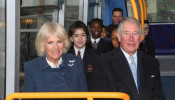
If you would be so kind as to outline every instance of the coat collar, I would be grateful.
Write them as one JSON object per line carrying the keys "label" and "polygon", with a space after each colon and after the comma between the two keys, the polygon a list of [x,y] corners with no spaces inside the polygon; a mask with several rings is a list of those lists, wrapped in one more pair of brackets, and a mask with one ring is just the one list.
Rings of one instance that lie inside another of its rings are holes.
{"label": "coat collar", "polygon": [[84,63],[86,61],[84,60],[88,60],[85,58],[88,58],[89,52],[88,47],[85,47],[84,55],[83,60]]}
{"label": "coat collar", "polygon": [[[62,64],[58,67],[60,68],[64,67],[67,68],[71,68],[73,63],[75,62],[72,60],[67,59],[66,54],[63,54],[62,57]],[[39,57],[39,62],[41,66],[40,69],[43,70],[48,69],[46,68],[51,68],[48,64],[46,60],[46,56],[41,56],[43,57]]]}
{"label": "coat collar", "polygon": [[[146,60],[144,55],[142,55],[142,54],[139,50],[138,52],[139,64],[140,68],[139,66],[140,74],[140,89],[139,93],[142,94],[142,92],[146,89],[144,88],[148,88],[147,85],[147,80],[145,71],[144,67],[145,69],[147,65],[147,60]],[[146,71],[147,71],[147,70],[146,69]]]}

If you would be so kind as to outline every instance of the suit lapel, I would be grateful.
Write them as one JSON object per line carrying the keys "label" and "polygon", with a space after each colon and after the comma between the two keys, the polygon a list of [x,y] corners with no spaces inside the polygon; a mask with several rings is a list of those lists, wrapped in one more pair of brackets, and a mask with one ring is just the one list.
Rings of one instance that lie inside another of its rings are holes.
{"label": "suit lapel", "polygon": [[41,66],[40,67],[41,70],[44,70],[48,68],[51,68],[47,62],[46,60],[46,56],[43,56],[39,58],[39,62]]}
{"label": "suit lapel", "polygon": [[140,70],[139,68],[140,72],[140,88],[139,93],[142,94],[144,90],[145,91],[147,88],[147,84],[146,86],[147,82],[146,80],[147,78],[146,79],[145,75],[144,71],[145,73],[144,69],[145,67],[144,66],[146,65],[146,61],[139,51],[138,50],[139,54],[138,52],[139,57],[138,55],[139,59],[139,66]]}
{"label": "suit lapel", "polygon": [[87,61],[86,58],[88,58],[88,48],[86,46],[85,49],[83,58],[83,62]]}
{"label": "suit lapel", "polygon": [[116,53],[118,53],[113,55],[118,55],[113,58],[115,61],[113,61],[114,64],[112,65],[117,65],[117,67],[115,67],[117,72],[118,72],[121,78],[122,80],[123,78],[124,83],[128,86],[129,90],[134,94],[132,95],[138,95],[137,89],[132,76],[131,70],[130,70],[128,62],[120,48],[117,48],[115,52]]}
{"label": "suit lapel", "polygon": [[101,38],[100,41],[98,43],[97,50],[103,49],[101,47],[103,41],[102,40]]}

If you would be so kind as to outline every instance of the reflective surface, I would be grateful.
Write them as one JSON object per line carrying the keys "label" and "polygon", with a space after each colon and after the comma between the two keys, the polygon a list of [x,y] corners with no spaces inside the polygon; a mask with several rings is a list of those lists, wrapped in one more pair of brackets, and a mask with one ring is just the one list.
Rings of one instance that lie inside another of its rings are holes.
{"label": "reflective surface", "polygon": [[75,21],[79,20],[79,6],[80,0],[66,0],[65,9],[65,28],[67,31],[68,33],[69,26],[75,22]]}
{"label": "reflective surface", "polygon": [[[24,63],[33,59],[37,57],[36,51],[35,48],[35,39],[38,32],[41,26],[46,22],[52,22],[54,17],[52,16],[54,11],[60,9],[60,5],[64,2],[61,2],[64,0],[22,0],[21,6],[20,29],[20,87],[19,91],[22,91],[23,84],[24,78]],[[55,19],[54,21],[56,21]]]}
{"label": "reflective surface", "polygon": [[[146,4],[147,14],[147,18],[150,22],[157,23],[174,23],[175,21],[175,8],[174,3],[175,5],[175,0],[145,0]],[[127,1],[127,4],[128,16],[132,17],[133,15],[132,9],[131,6],[130,1]],[[140,10],[138,0],[136,0],[136,2],[138,6],[138,9],[137,7],[139,14],[140,14]],[[140,19],[140,15],[139,16]]]}
{"label": "reflective surface", "polygon": [[152,22],[175,22],[175,5],[174,7],[175,1],[173,0],[146,0],[147,2],[147,12],[148,20]]}
{"label": "reflective surface", "polygon": [[0,0],[0,16],[1,14],[0,21],[0,100],[4,100],[4,98],[5,90],[4,92],[5,86],[5,37],[6,39],[5,32],[5,0]]}
{"label": "reflective surface", "polygon": [[[80,0],[22,0],[21,6],[20,29],[20,89],[18,90],[22,91],[24,79],[24,63],[33,59],[37,57],[36,51],[35,48],[35,39],[38,32],[41,26],[46,22],[59,22],[59,23],[64,25],[65,29],[68,31],[69,26],[75,21],[79,20],[79,12],[80,12],[79,8],[80,4]],[[61,5],[65,2],[65,7]]]}

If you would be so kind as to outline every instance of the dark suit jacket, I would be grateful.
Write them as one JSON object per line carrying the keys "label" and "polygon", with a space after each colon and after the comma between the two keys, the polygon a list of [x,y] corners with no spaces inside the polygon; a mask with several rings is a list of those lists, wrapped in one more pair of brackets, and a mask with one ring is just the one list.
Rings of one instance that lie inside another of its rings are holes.
{"label": "dark suit jacket", "polygon": [[[112,48],[113,48],[111,44],[106,41],[102,39],[101,38],[99,42],[96,50],[100,53],[103,54],[108,52],[112,50]],[[92,45],[93,45],[92,41],[91,44]]]}
{"label": "dark suit jacket", "polygon": [[150,38],[149,37],[145,37],[145,40],[142,41],[140,45],[140,50],[151,56],[155,57],[155,45],[154,40],[153,40]]}
{"label": "dark suit jacket", "polygon": [[[91,76],[92,71],[93,73],[94,66],[94,62],[96,59],[96,58],[100,53],[94,49],[90,47],[88,47],[86,46],[85,48],[83,60],[84,71],[86,76],[87,82],[88,83]],[[69,53],[73,54],[74,55],[75,55],[75,51],[73,45],[68,52]]]}
{"label": "dark suit jacket", "polygon": [[98,61],[95,63],[97,64],[95,69],[94,70],[93,74],[92,72],[93,77],[91,77],[89,90],[92,91],[98,91],[117,92],[123,92],[129,94],[131,100],[165,100],[165,98],[164,94],[162,90],[162,86],[160,77],[159,64],[158,60],[141,52],[139,50],[138,53],[139,66],[140,78],[140,85],[139,94],[138,92],[133,79],[132,74],[130,70],[129,65],[126,58],[120,48],[119,46],[118,48],[114,49],[110,52],[105,54],[98,57]]}
{"label": "dark suit jacket", "polygon": [[116,28],[118,28],[118,26],[119,25],[111,24],[107,26],[106,25],[107,37],[111,38],[112,31]]}

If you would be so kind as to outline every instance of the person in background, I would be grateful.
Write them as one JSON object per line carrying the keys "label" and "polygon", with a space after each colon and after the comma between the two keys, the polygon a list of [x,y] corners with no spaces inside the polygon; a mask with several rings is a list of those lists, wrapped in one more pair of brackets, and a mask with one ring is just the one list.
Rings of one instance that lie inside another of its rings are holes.
{"label": "person in background", "polygon": [[111,50],[112,48],[111,44],[105,41],[101,38],[102,29],[103,25],[102,20],[98,18],[95,18],[93,19],[88,23],[90,27],[91,36],[90,39],[92,47],[102,54],[103,54]]}
{"label": "person in background", "polygon": [[74,92],[87,91],[87,86],[85,74],[83,68],[83,63],[81,59],[81,58],[71,54],[66,53],[70,47],[70,42],[67,34],[65,30],[60,24],[56,23],[52,23],[48,22],[43,25],[39,31],[36,38],[35,43],[36,50],[39,57],[24,64],[24,68],[25,76],[23,92]]}
{"label": "person in background", "polygon": [[118,32],[118,28],[116,28],[112,31],[111,38],[113,47],[116,48],[119,46],[119,41],[117,36]]}
{"label": "person in background", "polygon": [[155,43],[153,39],[152,41],[152,39],[148,37],[149,29],[149,21],[145,20],[144,21],[144,39],[141,43],[140,46],[140,50],[153,57],[155,57]]}
{"label": "person in background", "polygon": [[70,26],[69,31],[69,36],[73,44],[69,51],[67,52],[75,55],[82,57],[80,58],[83,59],[83,63],[84,69],[86,75],[87,83],[88,83],[94,68],[94,62],[96,59],[96,58],[99,54],[96,50],[91,47],[89,39],[89,34],[87,26],[81,21],[77,21],[75,22]]}
{"label": "person in background", "polygon": [[109,25],[106,27],[107,33],[107,37],[109,37],[110,38],[113,30],[118,27],[118,25],[121,19],[122,21],[123,17],[123,10],[120,8],[114,8],[112,11],[112,17],[113,23]]}
{"label": "person in background", "polygon": [[140,23],[137,19],[129,17],[128,18],[124,18],[120,23],[118,27],[118,35],[117,35],[120,42],[120,46],[118,48],[114,48],[112,51],[102,55],[98,56],[95,69],[93,73],[92,72],[93,77],[91,77],[89,91],[108,92],[122,92],[126,93],[130,96],[130,100],[166,100],[164,93],[162,89],[162,85],[160,75],[159,64],[158,60],[153,57],[149,56],[142,52],[138,50],[140,42],[142,41],[142,33],[143,35],[142,28]]}
{"label": "person in background", "polygon": [[102,28],[101,37],[102,39],[106,38],[107,34],[107,32],[105,27],[104,24]]}
{"label": "person in background", "polygon": [[[101,39],[102,39],[112,45],[112,43],[111,38],[107,37],[107,33],[106,28],[103,24],[103,26],[101,34]],[[111,45],[111,47],[112,47],[112,46]]]}

